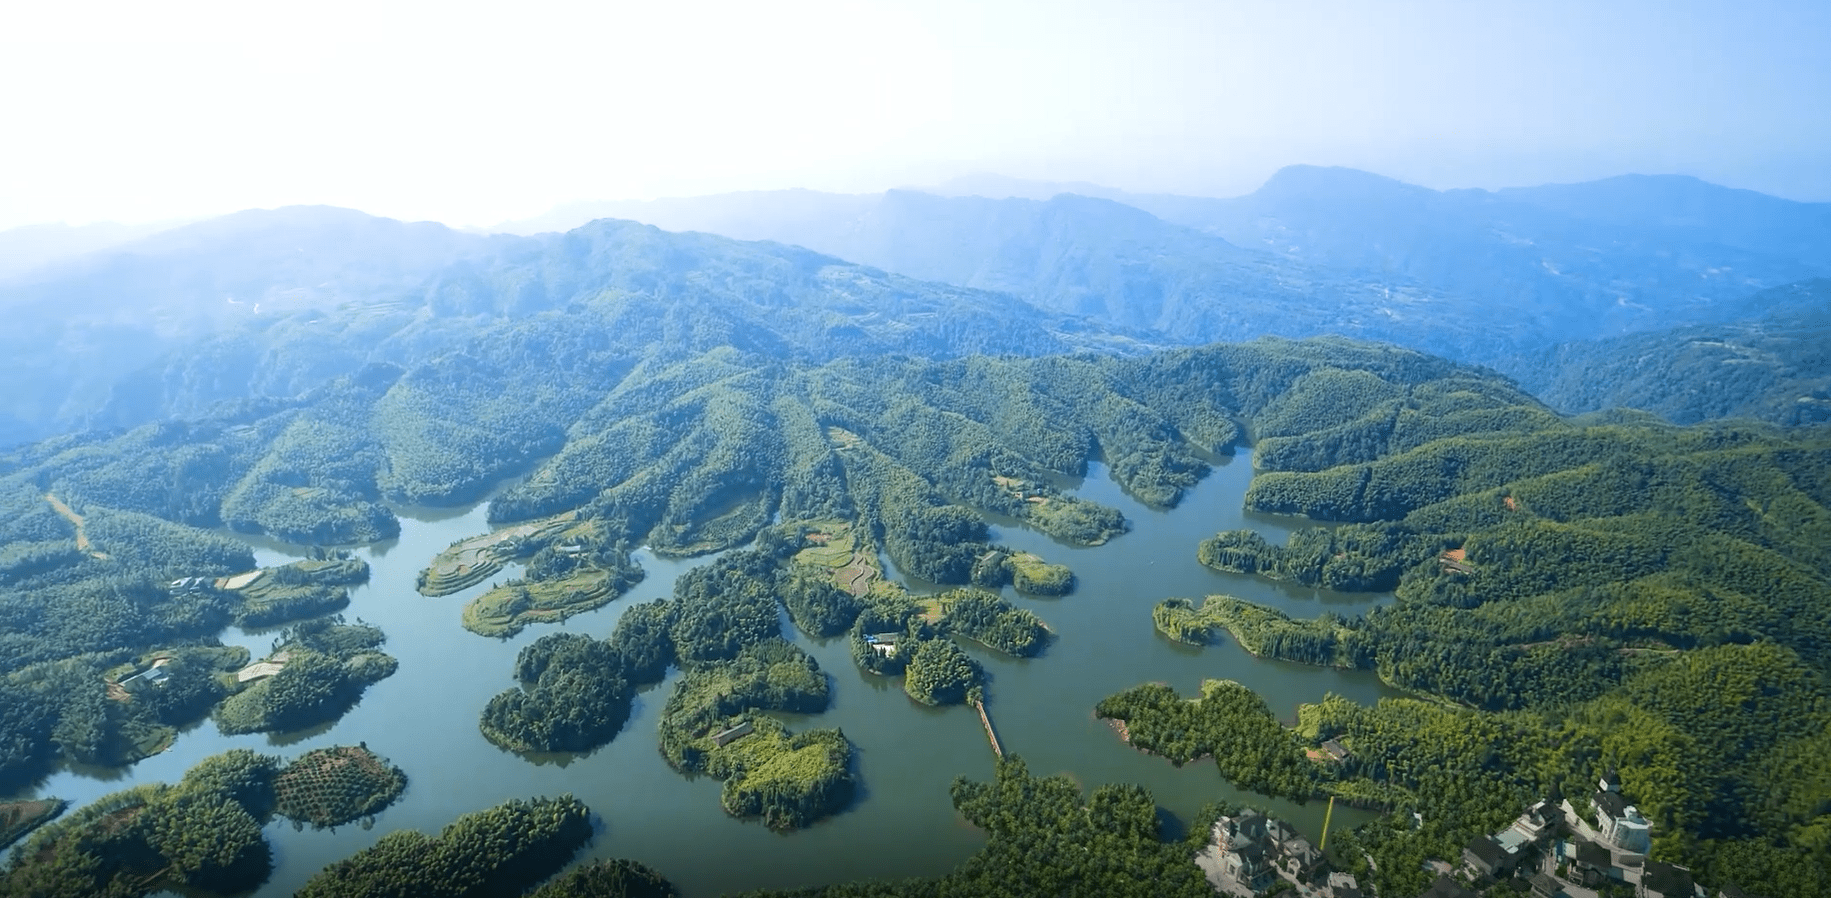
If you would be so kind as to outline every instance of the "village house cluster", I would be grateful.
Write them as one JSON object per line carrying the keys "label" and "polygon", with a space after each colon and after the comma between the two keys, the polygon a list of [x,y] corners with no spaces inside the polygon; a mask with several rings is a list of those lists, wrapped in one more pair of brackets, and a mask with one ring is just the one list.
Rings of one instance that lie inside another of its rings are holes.
{"label": "village house cluster", "polygon": [[[1475,884],[1514,877],[1527,880],[1532,898],[1592,898],[1607,888],[1631,888],[1636,898],[1711,898],[1693,879],[1688,868],[1646,858],[1651,846],[1651,824],[1623,793],[1621,778],[1615,770],[1602,776],[1584,814],[1568,799],[1536,802],[1506,829],[1470,840],[1462,852],[1463,870]],[[1445,875],[1421,898],[1460,898],[1476,894]],[[1731,884],[1717,894],[1723,898],[1753,898]]]}
{"label": "village house cluster", "polygon": [[1221,816],[1212,827],[1212,842],[1197,855],[1196,861],[1218,893],[1246,898],[1252,898],[1273,887],[1280,879],[1291,884],[1302,898],[1363,898],[1357,882],[1350,874],[1329,871],[1320,850],[1285,822],[1249,809],[1233,816]]}
{"label": "village house cluster", "polygon": [[[1687,868],[1646,858],[1651,846],[1651,824],[1623,793],[1620,775],[1612,770],[1600,779],[1583,813],[1567,799],[1547,799],[1534,803],[1506,828],[1470,840],[1463,849],[1460,870],[1444,862],[1431,862],[1440,875],[1419,898],[1476,898],[1499,881],[1517,879],[1510,892],[1533,898],[1592,898],[1630,888],[1635,898],[1760,898],[1729,884],[1713,894],[1696,884]],[[1329,870],[1321,851],[1283,822],[1251,810],[1216,821],[1210,842],[1195,859],[1219,895],[1254,898],[1282,883],[1299,898],[1361,898],[1362,892],[1353,876]]]}

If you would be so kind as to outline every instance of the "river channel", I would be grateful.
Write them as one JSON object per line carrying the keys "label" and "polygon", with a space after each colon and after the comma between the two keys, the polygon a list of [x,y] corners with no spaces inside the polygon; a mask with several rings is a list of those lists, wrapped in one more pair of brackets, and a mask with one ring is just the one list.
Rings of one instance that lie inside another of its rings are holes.
{"label": "river channel", "polygon": [[[785,633],[813,654],[832,679],[832,705],[823,715],[788,715],[791,728],[841,727],[854,745],[859,796],[851,808],[804,831],[782,835],[722,813],[717,780],[684,778],[665,765],[654,744],[659,712],[677,676],[640,694],[630,721],[612,743],[589,755],[526,757],[495,748],[477,732],[478,714],[492,695],[512,686],[512,662],[522,647],[557,628],[537,625],[510,639],[483,638],[461,629],[460,608],[489,584],[436,600],[415,592],[415,575],[448,543],[488,530],[482,505],[453,511],[403,510],[400,538],[358,550],[372,567],[371,582],[354,590],[346,616],[383,627],[400,669],[370,689],[358,706],[329,728],[296,734],[223,736],[209,720],[182,733],[170,750],[120,771],[62,769],[32,791],[81,803],[135,784],[178,780],[186,769],[210,754],[241,747],[292,758],[314,747],[362,742],[406,771],[408,791],[367,829],[357,824],[318,832],[277,818],[265,831],[274,853],[274,874],[255,896],[288,896],[318,870],[404,827],[434,833],[457,817],[514,798],[572,793],[601,817],[602,830],[580,857],[629,857],[656,868],[690,898],[754,888],[808,886],[865,878],[892,879],[945,873],[978,849],[985,838],[953,812],[947,790],[955,777],[990,778],[994,755],[971,708],[930,709],[906,698],[898,683],[862,673],[850,661],[846,638],[812,641],[785,622]],[[994,522],[994,541],[1072,566],[1079,588],[1064,598],[1007,597],[1041,616],[1057,634],[1043,655],[1020,661],[966,644],[991,674],[987,704],[1006,751],[1023,756],[1033,774],[1066,774],[1087,788],[1110,782],[1138,782],[1182,822],[1217,797],[1263,805],[1315,839],[1322,829],[1321,804],[1298,805],[1234,790],[1207,761],[1180,768],[1127,747],[1091,710],[1102,697],[1146,681],[1161,681],[1192,695],[1204,678],[1232,678],[1259,692],[1283,718],[1331,691],[1365,703],[1395,693],[1371,675],[1255,659],[1230,642],[1199,649],[1170,642],[1153,629],[1149,610],[1164,597],[1228,593],[1308,617],[1330,610],[1352,615],[1390,597],[1339,595],[1211,571],[1195,562],[1195,543],[1218,530],[1251,526],[1279,544],[1298,522],[1243,513],[1242,498],[1251,477],[1249,452],[1223,461],[1171,512],[1153,511],[1127,495],[1095,464],[1076,495],[1121,509],[1133,530],[1099,548],[1068,547],[1010,521]],[[668,561],[643,550],[637,557],[648,575],[631,593],[601,609],[571,618],[563,629],[605,637],[628,605],[671,594],[675,578],[705,560]],[[274,635],[229,631],[222,638],[264,655]],[[256,541],[260,564],[283,563],[303,550]],[[1352,826],[1368,819],[1368,812],[1337,807],[1334,826]]]}

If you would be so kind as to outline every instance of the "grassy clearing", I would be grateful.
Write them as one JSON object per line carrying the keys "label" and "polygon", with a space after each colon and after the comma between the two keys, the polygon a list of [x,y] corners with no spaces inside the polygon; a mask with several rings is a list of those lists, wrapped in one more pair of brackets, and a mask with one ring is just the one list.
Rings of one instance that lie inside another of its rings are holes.
{"label": "grassy clearing", "polygon": [[418,590],[425,595],[435,597],[453,594],[480,583],[502,570],[506,563],[532,554],[546,544],[561,541],[569,535],[577,513],[568,512],[553,517],[516,525],[458,541],[439,553],[419,576]]}
{"label": "grassy clearing", "polygon": [[807,535],[809,545],[794,556],[794,562],[830,572],[834,584],[851,595],[862,598],[872,593],[883,581],[873,547],[861,539],[858,529],[850,521],[826,520],[814,523],[818,529]]}
{"label": "grassy clearing", "polygon": [[10,845],[34,829],[56,817],[63,812],[67,805],[65,801],[55,798],[38,800],[20,801],[0,803],[0,849]]}
{"label": "grassy clearing", "polygon": [[755,731],[709,752],[707,768],[710,774],[724,779],[720,802],[727,813],[740,817],[761,817],[767,826],[778,831],[799,828],[842,808],[850,799],[854,784],[849,772],[851,748],[841,731],[830,729],[792,734],[772,718],[753,716]]}
{"label": "grassy clearing", "polygon": [[71,523],[75,530],[76,545],[78,550],[89,554],[94,559],[107,560],[109,555],[94,550],[93,544],[87,534],[85,519],[52,493],[46,491],[44,498],[58,514]]}
{"label": "grassy clearing", "polygon": [[540,582],[522,582],[495,588],[467,604],[462,613],[462,626],[480,635],[496,637],[512,636],[530,624],[560,622],[572,615],[602,606],[615,599],[617,593],[610,588],[610,575],[601,571],[592,571],[558,581]]}
{"label": "grassy clearing", "polygon": [[1066,565],[1052,564],[1032,553],[1020,552],[1010,556],[1007,562],[1011,568],[1014,588],[1020,592],[1035,595],[1060,596],[1072,591],[1074,583],[1072,571]]}
{"label": "grassy clearing", "polygon": [[247,572],[218,580],[216,584],[219,588],[227,590],[239,590],[249,587],[266,575],[266,570],[262,569]]}

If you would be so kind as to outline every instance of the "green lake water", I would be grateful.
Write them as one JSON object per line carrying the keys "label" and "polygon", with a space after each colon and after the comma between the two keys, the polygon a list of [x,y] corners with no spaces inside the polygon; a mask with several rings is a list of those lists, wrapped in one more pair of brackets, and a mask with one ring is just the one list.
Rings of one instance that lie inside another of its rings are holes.
{"label": "green lake water", "polygon": [[[557,628],[537,625],[510,639],[483,638],[461,629],[460,608],[490,584],[438,599],[417,594],[414,577],[444,546],[488,529],[482,505],[464,510],[405,510],[400,539],[358,550],[372,565],[371,583],[354,590],[346,616],[383,627],[398,673],[371,687],[358,707],[330,727],[296,734],[224,736],[208,720],[181,734],[171,750],[122,770],[63,769],[31,790],[81,803],[134,784],[175,780],[203,757],[239,746],[290,758],[325,745],[364,743],[406,770],[408,791],[367,829],[354,825],[316,832],[279,819],[266,829],[274,851],[274,874],[256,896],[288,896],[317,870],[402,827],[434,832],[461,815],[513,798],[572,793],[599,814],[603,827],[581,857],[629,857],[658,869],[691,898],[750,888],[806,886],[863,878],[897,878],[943,874],[975,851],[984,839],[951,809],[947,789],[955,777],[990,778],[994,755],[971,708],[930,709],[906,698],[897,682],[864,674],[850,662],[846,638],[812,641],[784,621],[784,631],[814,655],[832,679],[832,706],[822,715],[785,715],[792,728],[841,727],[854,745],[859,797],[848,810],[803,831],[782,835],[722,813],[717,780],[683,777],[667,767],[654,746],[659,712],[675,678],[640,693],[629,723],[611,744],[591,754],[526,757],[495,748],[478,733],[477,716],[492,695],[512,686],[512,664],[520,648]],[[1154,632],[1149,611],[1163,597],[1228,593],[1309,617],[1329,609],[1351,615],[1390,597],[1332,594],[1211,571],[1195,562],[1195,543],[1218,530],[1252,526],[1277,543],[1299,522],[1245,514],[1240,503],[1251,476],[1250,454],[1221,462],[1173,511],[1154,512],[1127,496],[1096,465],[1077,494],[1122,509],[1134,529],[1102,547],[1071,548],[1010,521],[994,523],[994,541],[1072,566],[1079,586],[1069,597],[1042,599],[1006,594],[1042,617],[1058,634],[1040,657],[1019,661],[967,644],[991,674],[987,705],[1006,751],[1023,756],[1034,774],[1067,774],[1087,788],[1109,782],[1139,782],[1181,822],[1216,797],[1261,804],[1316,838],[1322,826],[1322,804],[1297,805],[1234,790],[1207,761],[1180,768],[1127,747],[1091,710],[1099,698],[1144,681],[1163,681],[1190,695],[1204,678],[1232,678],[1258,691],[1278,714],[1292,720],[1298,705],[1334,692],[1366,703],[1395,693],[1371,675],[1254,659],[1230,642],[1199,649],[1173,643]],[[644,551],[637,555],[648,576],[626,597],[565,622],[564,629],[604,637],[629,604],[671,594],[674,579],[706,559],[667,561]],[[263,655],[274,636],[231,631],[222,638]],[[256,541],[257,557],[264,566],[294,557],[295,548]],[[1337,807],[1334,825],[1350,827],[1368,819],[1368,812]]]}

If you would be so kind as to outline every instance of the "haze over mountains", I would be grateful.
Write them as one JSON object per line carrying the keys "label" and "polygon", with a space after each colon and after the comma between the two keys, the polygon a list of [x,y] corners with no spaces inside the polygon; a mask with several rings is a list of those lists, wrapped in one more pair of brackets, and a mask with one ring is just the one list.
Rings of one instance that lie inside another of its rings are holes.
{"label": "haze over mountains", "polygon": [[[10,514],[0,575],[14,673],[0,680],[0,773],[29,780],[65,758],[119,767],[150,755],[208,712],[223,733],[294,715],[279,676],[349,663],[294,664],[227,699],[215,691],[182,715],[110,702],[104,666],[236,623],[322,614],[354,599],[340,591],[274,609],[195,584],[249,569],[256,559],[229,531],[308,545],[461,546],[403,509],[489,505],[447,521],[552,539],[515,547],[524,574],[467,602],[462,626],[498,638],[617,600],[645,569],[634,553],[721,559],[671,581],[672,600],[625,608],[609,640],[647,626],[656,672],[689,668],[660,712],[657,746],[676,770],[725,776],[724,812],[803,827],[859,800],[852,742],[840,729],[748,733],[733,749],[798,759],[791,775],[673,760],[683,744],[719,750],[743,708],[681,713],[701,679],[723,694],[756,652],[793,652],[784,624],[836,637],[862,672],[885,674],[868,634],[896,633],[904,691],[918,702],[961,701],[992,686],[955,634],[1017,659],[1057,637],[996,596],[941,605],[945,634],[886,574],[1000,590],[1034,567],[1065,588],[1075,571],[995,539],[990,515],[1085,549],[1173,509],[1225,453],[1250,444],[1248,511],[1320,521],[1276,546],[1255,529],[1216,532],[1194,555],[1215,571],[1390,598],[1311,618],[1230,598],[1131,608],[1112,598],[1160,588],[1145,567],[1097,599],[1101,653],[1062,667],[1104,668],[1124,628],[1202,645],[1225,637],[1266,660],[1345,668],[1434,700],[1301,706],[1315,730],[1287,730],[1256,692],[1238,686],[1239,709],[1189,727],[1192,704],[1167,686],[1108,695],[1096,713],[1127,721],[1133,747],[1180,760],[1206,755],[1235,786],[1275,798],[1369,797],[1399,810],[1356,829],[1380,895],[1419,894],[1423,857],[1449,857],[1535,796],[1591,782],[1616,751],[1663,834],[1656,848],[1718,882],[1756,882],[1765,894],[1805,895],[1824,880],[1825,782],[1828,428],[1673,427],[1633,410],[1570,418],[1553,411],[1640,407],[1682,423],[1743,415],[1781,425],[1831,424],[1831,283],[1819,243],[1764,235],[1810,233],[1824,210],[1665,178],[1579,186],[1521,201],[1479,192],[1432,192],[1354,172],[1298,168],[1240,199],[759,194],[650,206],[726,217],[720,227],[816,247],[600,218],[564,232],[479,234],[320,206],[238,212],[61,261],[0,283],[7,392],[1,404],[0,486]],[[632,693],[612,652],[609,680],[521,672],[542,638],[515,655],[520,685],[478,702],[413,700],[476,723],[486,744],[593,751],[629,723]],[[66,827],[23,849],[0,894],[90,893],[121,868],[145,889],[166,855],[97,845]],[[959,895],[1023,894],[1033,874],[1096,840],[1079,827],[1033,858],[968,862],[971,877],[1002,863],[1011,885],[962,878]],[[1135,831],[1200,896],[1212,890],[1149,823]],[[371,595],[423,590],[437,563],[400,568]],[[1363,766],[1313,764],[1313,742],[1337,735]],[[1073,481],[1109,482],[1128,511],[1055,489]],[[1028,697],[1000,673],[1009,706],[1062,705],[1057,681]],[[235,844],[266,845],[253,824],[188,827]],[[725,798],[755,775],[769,805]],[[1171,560],[1189,544],[1125,536]],[[1163,879],[1102,859],[1127,884]],[[555,635],[580,651],[599,644],[575,630]],[[1160,819],[1140,791],[1133,821]],[[792,567],[811,550],[837,563]],[[837,684],[809,661],[805,681]]]}
{"label": "haze over mountains", "polygon": [[247,212],[181,228],[0,286],[0,304],[15,321],[0,339],[7,353],[0,374],[21,387],[0,401],[0,441],[17,442],[77,427],[125,426],[160,417],[193,414],[216,402],[256,397],[291,397],[374,362],[409,366],[456,351],[500,355],[504,365],[538,365],[561,347],[490,345],[499,323],[545,316],[567,323],[569,339],[594,349],[614,348],[630,359],[737,346],[777,357],[825,358],[848,353],[914,352],[938,358],[974,352],[1058,353],[1085,350],[1128,352],[1154,345],[1124,332],[1043,311],[1006,295],[920,282],[795,248],[694,234],[671,234],[631,222],[603,221],[562,234],[534,238],[464,234],[433,223],[407,224],[323,206]]}
{"label": "haze over mountains", "polygon": [[8,278],[61,261],[123,244],[177,226],[177,222],[130,225],[112,222],[101,222],[83,225],[47,224],[24,226],[0,231],[0,280]]}
{"label": "haze over mountains", "polygon": [[[1512,189],[1435,191],[1352,170],[1292,166],[1247,196],[1225,199],[1133,194],[1092,186],[974,177],[924,191],[853,195],[797,190],[570,206],[488,235],[316,206],[236,213],[71,256],[67,240],[40,256],[56,260],[0,282],[0,306],[10,315],[0,372],[20,386],[0,406],[0,444],[82,427],[121,426],[251,397],[289,397],[375,362],[408,365],[474,347],[498,322],[584,310],[579,338],[620,344],[631,358],[726,343],[807,359],[880,352],[1035,354],[1332,334],[1386,341],[1500,369],[1568,411],[1622,404],[1649,407],[1676,420],[1748,414],[1791,425],[1830,419],[1831,364],[1818,349],[1827,299],[1822,285],[1772,289],[1831,275],[1831,204],[1798,203],[1685,178],[1629,176],[1584,184]],[[631,218],[663,229],[612,221],[557,233],[599,217]],[[0,246],[27,246],[32,234],[0,233]],[[1736,401],[1703,398],[1732,380]],[[125,232],[103,229],[82,238],[104,244]],[[1700,353],[1711,342],[1745,349]]]}
{"label": "haze over mountains", "polygon": [[[1007,291],[1056,310],[1094,314],[1197,339],[1233,339],[1237,326],[1218,306],[1263,299],[1301,316],[1312,308],[1288,308],[1293,294],[1329,298],[1320,310],[1340,332],[1414,345],[1464,360],[1486,362],[1525,345],[1614,335],[1678,324],[1742,319],[1751,311],[1738,301],[1764,288],[1831,273],[1831,204],[1798,203],[1679,177],[1628,176],[1584,184],[1490,191],[1436,191],[1353,170],[1292,166],[1243,198],[1215,199],[1099,191],[1101,198],[1075,196],[1029,199],[1067,185],[1035,185],[1001,179],[976,179],[942,189],[1014,194],[997,200],[896,191],[870,196],[783,191],[574,207],[505,229],[516,230],[566,224],[566,216],[623,216],[662,227],[792,243],[925,279]],[[1421,342],[1421,327],[1438,333]]]}

